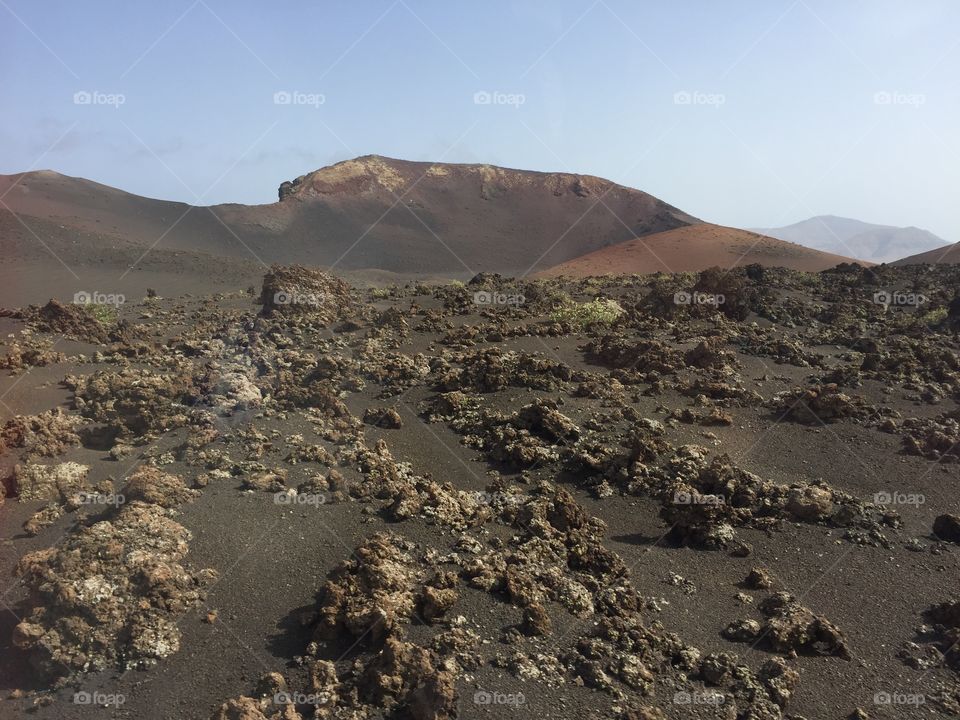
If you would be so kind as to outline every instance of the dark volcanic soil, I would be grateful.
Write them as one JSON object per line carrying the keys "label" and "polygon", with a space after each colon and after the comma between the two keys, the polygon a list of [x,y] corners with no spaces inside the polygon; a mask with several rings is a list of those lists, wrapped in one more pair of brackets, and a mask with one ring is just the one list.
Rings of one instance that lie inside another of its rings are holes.
{"label": "dark volcanic soil", "polygon": [[0,503],[0,717],[75,718],[486,718],[528,713],[551,718],[925,718],[958,713],[960,441],[959,271],[848,267],[812,274],[751,266],[730,271],[608,279],[516,281],[486,274],[464,284],[358,289],[317,271],[275,266],[254,293],[243,282],[214,296],[132,295],[119,308],[61,302],[4,311],[0,468],[6,500]]}

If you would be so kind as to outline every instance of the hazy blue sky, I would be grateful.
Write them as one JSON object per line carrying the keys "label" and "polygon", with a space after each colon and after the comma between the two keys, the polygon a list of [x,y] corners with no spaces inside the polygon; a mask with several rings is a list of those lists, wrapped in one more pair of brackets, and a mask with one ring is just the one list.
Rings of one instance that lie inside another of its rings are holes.
{"label": "hazy blue sky", "polygon": [[168,0],[153,3],[124,0],[0,0],[0,173],[48,167],[153,197],[194,202],[273,202],[280,182],[341,159],[371,153],[410,159],[494,163],[518,168],[586,172],[646,190],[703,219],[738,226],[779,226],[816,214],[839,214],[874,222],[925,227],[951,241],[960,241],[957,189],[960,185],[960,3],[953,0],[701,0],[649,2],[622,0],[484,0],[358,0],[269,3],[240,0]]}

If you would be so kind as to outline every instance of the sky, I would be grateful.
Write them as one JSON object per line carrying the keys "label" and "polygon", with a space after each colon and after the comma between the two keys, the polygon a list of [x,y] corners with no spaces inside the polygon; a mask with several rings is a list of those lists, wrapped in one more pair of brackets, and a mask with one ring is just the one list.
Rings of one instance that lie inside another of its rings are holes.
{"label": "sky", "polygon": [[124,0],[0,0],[0,174],[49,168],[147,196],[199,204],[274,202],[281,182],[344,159],[370,153],[413,160],[487,163],[525,169],[593,174],[644,190],[704,220],[741,227],[776,227],[825,213],[877,223],[925,228],[951,242],[960,241],[956,193],[960,180],[960,3],[953,0],[661,0],[484,0],[288,0],[282,4],[235,0],[166,0],[157,4]]}

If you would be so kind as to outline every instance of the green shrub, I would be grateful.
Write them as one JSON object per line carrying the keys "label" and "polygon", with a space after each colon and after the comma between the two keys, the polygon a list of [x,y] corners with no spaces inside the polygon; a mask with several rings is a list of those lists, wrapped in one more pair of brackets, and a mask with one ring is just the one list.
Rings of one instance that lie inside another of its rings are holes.
{"label": "green shrub", "polygon": [[610,325],[626,312],[618,303],[609,299],[597,298],[589,302],[578,303],[568,300],[554,309],[551,316],[554,321],[567,323],[577,328],[583,328],[592,324],[599,324]]}
{"label": "green shrub", "polygon": [[931,326],[937,326],[944,322],[948,316],[948,309],[945,307],[939,307],[930,310],[920,316],[919,320],[924,324]]}
{"label": "green shrub", "polygon": [[115,325],[119,317],[118,309],[115,306],[102,304],[93,304],[86,306],[87,312],[95,319],[102,324],[108,326]]}

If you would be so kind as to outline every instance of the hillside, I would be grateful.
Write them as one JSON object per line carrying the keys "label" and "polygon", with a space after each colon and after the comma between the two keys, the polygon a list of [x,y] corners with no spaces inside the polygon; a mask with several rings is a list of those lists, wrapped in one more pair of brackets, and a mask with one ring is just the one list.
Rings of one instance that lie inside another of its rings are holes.
{"label": "hillside", "polygon": [[900,266],[918,264],[955,264],[960,263],[960,242],[955,244],[902,258],[890,264]]}
{"label": "hillside", "polygon": [[0,177],[0,192],[4,204],[30,227],[35,221],[53,223],[63,232],[94,233],[129,246],[250,260],[259,264],[298,263],[347,270],[370,269],[417,276],[469,277],[480,271],[520,274],[546,267],[631,238],[700,222],[695,218],[646,193],[591,176],[514,170],[486,165],[460,165],[401,161],[371,155],[339,163],[281,184],[277,203],[250,206],[235,204],[201,207],[140,197],[90,181],[45,171]]}
{"label": "hillside", "polygon": [[645,274],[657,272],[674,272],[695,271],[714,266],[727,268],[755,263],[766,266],[780,266],[796,270],[817,271],[832,267],[842,262],[853,262],[850,258],[818,251],[744,230],[705,223],[646,236],[599,250],[539,272],[537,277],[581,277],[612,274]]}

